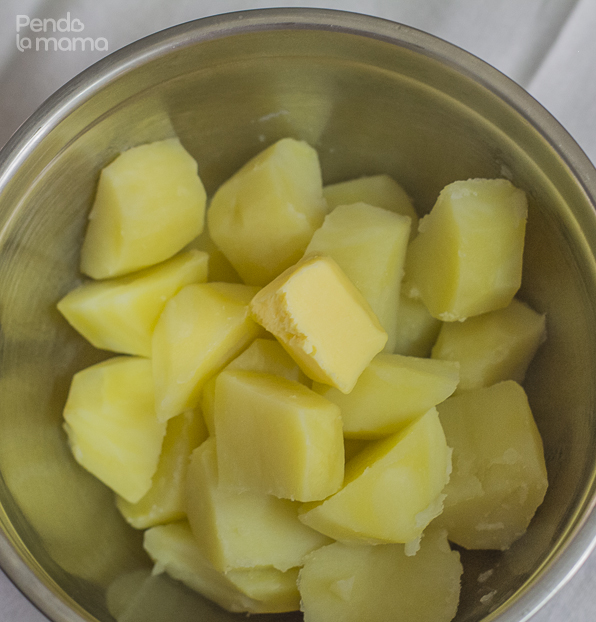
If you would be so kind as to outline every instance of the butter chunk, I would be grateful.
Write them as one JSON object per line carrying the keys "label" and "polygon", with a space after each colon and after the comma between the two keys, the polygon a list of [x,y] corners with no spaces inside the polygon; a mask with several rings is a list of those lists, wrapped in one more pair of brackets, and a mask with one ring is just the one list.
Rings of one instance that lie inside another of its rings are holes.
{"label": "butter chunk", "polygon": [[316,381],[333,386],[344,393],[350,392],[364,369],[384,347],[388,337],[365,299],[339,267],[335,261],[328,256],[315,254],[306,257],[283,273],[259,292],[252,300],[250,307],[254,318],[278,339],[308,377]]}

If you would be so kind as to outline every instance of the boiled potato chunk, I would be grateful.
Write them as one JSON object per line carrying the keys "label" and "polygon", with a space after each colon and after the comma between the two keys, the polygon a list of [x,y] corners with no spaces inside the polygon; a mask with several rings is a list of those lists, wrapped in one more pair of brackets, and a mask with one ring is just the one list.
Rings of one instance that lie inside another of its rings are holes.
{"label": "boiled potato chunk", "polygon": [[313,383],[313,390],[339,406],[341,411],[345,436],[351,438],[379,438],[397,431],[451,395],[457,386],[459,377],[458,363],[450,361],[442,361],[382,353],[377,355],[361,375],[353,390],[347,395],[331,387],[318,383]]}
{"label": "boiled potato chunk", "polygon": [[[240,369],[255,371],[282,376],[290,380],[298,381],[307,384],[309,381],[294,361],[276,340],[270,339],[257,338],[247,349],[229,363],[225,369],[229,370]],[[206,382],[203,388],[201,399],[202,412],[210,434],[213,435],[215,431],[213,417],[213,407],[215,396],[215,388],[216,376]]]}
{"label": "boiled potato chunk", "polygon": [[217,571],[205,557],[198,546],[187,523],[184,521],[147,529],[144,535],[144,548],[155,563],[155,572],[167,572],[172,578],[176,579],[210,599],[228,611],[254,613],[277,613],[296,610],[299,606],[299,595],[296,585],[298,570],[294,568],[284,573],[271,567],[237,570],[224,574]]}
{"label": "boiled potato chunk", "polygon": [[207,215],[211,237],[246,283],[256,285],[264,285],[300,259],[314,232],[322,224],[326,211],[326,203],[322,195],[322,180],[317,152],[305,142],[286,138],[272,145],[253,158],[219,188],[212,199]]}
{"label": "boiled potato chunk", "polygon": [[344,452],[341,417],[339,407],[297,382],[278,376],[243,370],[226,370],[217,377],[215,391],[214,416],[219,475],[222,485],[274,495],[283,498],[302,501],[322,500],[340,489],[344,474]]}
{"label": "boiled potato chunk", "polygon": [[138,357],[116,357],[85,369],[74,375],[64,411],[64,427],[74,456],[78,463],[118,494],[131,503],[137,503],[151,488],[152,478],[157,468],[166,426],[157,421],[150,360]]}
{"label": "boiled potato chunk", "polygon": [[259,606],[254,608],[254,613],[276,613],[298,611],[300,604],[300,596],[297,586],[299,568],[292,568],[284,573],[272,567],[257,567],[249,569],[237,569],[229,571],[226,576],[237,588],[258,602]]}
{"label": "boiled potato chunk", "polygon": [[248,305],[258,288],[239,284],[209,283],[188,285],[168,301],[157,323],[152,340],[153,375],[155,387],[156,410],[159,421],[164,421],[198,405],[201,389],[205,381],[220,370],[256,338],[261,328],[249,317]]}
{"label": "boiled potato chunk", "polygon": [[95,201],[89,216],[89,221],[81,252],[81,272],[96,279],[110,278],[133,272],[163,261],[173,256],[202,231],[205,217],[206,193],[197,171],[197,164],[177,139],[169,139],[133,148],[121,154],[101,171]]}
{"label": "boiled potato chunk", "polygon": [[407,246],[410,232],[411,220],[407,217],[364,203],[356,203],[349,205],[340,205],[327,215],[323,224],[314,234],[306,250],[306,254],[315,253],[325,254],[333,258],[346,275],[364,296],[388,336],[384,351],[392,352],[395,346],[399,297]]}
{"label": "boiled potato chunk", "polygon": [[366,176],[346,181],[328,185],[323,188],[323,194],[327,202],[329,211],[331,211],[340,205],[347,205],[362,202],[391,211],[395,213],[410,217],[412,225],[411,232],[417,231],[418,217],[411,200],[405,191],[393,178],[386,174]]}
{"label": "boiled potato chunk", "polygon": [[204,228],[201,234],[187,245],[184,250],[197,250],[205,252],[209,255],[209,281],[216,282],[242,283],[242,280],[220,249],[216,246],[211,237],[206,223]]}
{"label": "boiled potato chunk", "polygon": [[102,281],[89,281],[68,293],[57,305],[58,309],[71,325],[96,348],[134,355],[151,357],[151,343],[153,331],[167,300],[188,284],[206,282],[209,256],[201,251],[189,251],[180,254],[160,264],[133,274]]}
{"label": "boiled potato chunk", "polygon": [[307,525],[334,539],[349,542],[376,544],[381,543],[411,543],[417,540],[428,523],[441,512],[443,497],[441,493],[448,480],[451,469],[451,451],[447,445],[436,409],[433,408],[403,430],[383,440],[372,443],[357,454],[346,466],[345,480],[341,490],[321,503],[304,504],[300,511],[300,519]]}
{"label": "boiled potato chunk", "polygon": [[519,383],[523,382],[526,371],[539,346],[546,339],[545,316],[536,312],[523,302],[514,299],[506,308],[473,317],[461,323],[444,323],[432,351],[433,358],[455,361],[460,363],[460,381],[458,392],[492,385],[503,380],[512,379]]}
{"label": "boiled potato chunk", "polygon": [[220,483],[217,470],[216,439],[210,438],[194,451],[191,457],[187,479],[187,509],[188,519],[198,545],[205,556],[217,570],[225,572],[235,569],[271,566],[283,572],[302,565],[303,557],[313,550],[330,542],[328,538],[304,525],[298,520],[296,503],[269,495],[250,491],[240,492],[228,488]]}
{"label": "boiled potato chunk", "polygon": [[433,316],[443,321],[456,321],[505,307],[509,304],[521,284],[522,259],[527,212],[527,200],[524,192],[516,188],[506,179],[475,179],[455,182],[444,188],[431,212],[420,221],[418,234],[409,247],[406,265],[406,274],[412,296],[421,298]]}
{"label": "boiled potato chunk", "polygon": [[375,355],[383,349],[387,340],[387,334],[381,326],[366,300],[333,259],[327,256],[315,254],[304,258],[262,289],[251,301],[251,312],[257,321],[276,337],[310,379],[334,386],[346,394],[352,390],[359,376]]}
{"label": "boiled potato chunk", "polygon": [[315,551],[308,556],[299,575],[299,585],[304,622],[390,622],[394,621],[413,622],[449,622],[456,615],[460,591],[460,580],[463,570],[458,553],[450,550],[445,531],[430,530],[424,534],[420,549],[415,556],[406,556],[403,545],[391,544],[372,546],[350,546],[343,543],[335,543]]}
{"label": "boiled potato chunk", "polygon": [[438,407],[448,444],[453,448],[453,471],[451,479],[445,490],[446,495],[444,512],[437,520],[438,524],[447,529],[450,540],[468,549],[506,549],[525,532],[538,506],[542,503],[548,484],[541,438],[535,423],[523,388],[514,381],[505,381],[492,386],[463,393],[450,398]]}
{"label": "boiled potato chunk", "polygon": [[145,529],[152,526],[182,519],[186,516],[186,474],[189,458],[192,451],[207,438],[207,430],[199,410],[190,410],[167,421],[167,428],[157,469],[153,477],[151,489],[136,503],[130,503],[118,495],[116,499],[117,507],[129,524],[138,529]]}
{"label": "boiled potato chunk", "polygon": [[433,317],[421,300],[411,298],[401,293],[399,301],[396,326],[394,352],[402,355],[422,357],[428,357],[441,329],[442,322]]}
{"label": "boiled potato chunk", "polygon": [[231,370],[236,369],[240,369],[256,371],[280,376],[292,381],[300,382],[304,384],[308,384],[309,380],[300,369],[296,363],[276,340],[272,339],[257,338],[248,348],[227,365],[227,369]]}

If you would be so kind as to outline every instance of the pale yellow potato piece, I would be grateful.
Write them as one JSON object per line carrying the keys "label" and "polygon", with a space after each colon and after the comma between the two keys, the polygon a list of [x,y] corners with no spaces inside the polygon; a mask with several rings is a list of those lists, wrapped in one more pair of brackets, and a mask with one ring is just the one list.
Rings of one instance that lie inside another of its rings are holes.
{"label": "pale yellow potato piece", "polygon": [[468,549],[506,549],[525,532],[536,510],[543,500],[548,484],[542,442],[523,388],[514,381],[505,381],[489,387],[466,392],[448,399],[438,407],[448,444],[453,448],[453,471],[451,479],[445,490],[444,512],[437,520],[438,524],[448,530],[450,540]]}
{"label": "pale yellow potato piece", "polygon": [[214,409],[215,435],[217,440],[218,472],[222,485],[269,494],[293,500],[310,501],[323,499],[337,491],[341,486],[344,474],[344,451],[340,408],[298,382],[274,375],[242,370],[226,370],[217,376]]}
{"label": "pale yellow potato piece", "polygon": [[186,472],[191,452],[207,438],[208,434],[203,418],[199,410],[190,410],[171,419],[167,422],[166,434],[164,439],[157,469],[152,479],[152,485],[148,492],[136,503],[130,503],[120,496],[116,496],[116,506],[129,524],[138,529],[144,529],[160,524],[181,520],[186,517]]}
{"label": "pale yellow potato piece", "polygon": [[411,543],[409,549],[421,535],[425,527],[441,512],[443,497],[441,493],[448,480],[451,469],[451,451],[447,445],[436,409],[433,408],[403,430],[383,440],[372,443],[357,454],[346,466],[345,479],[342,489],[321,503],[304,504],[300,511],[300,519],[307,525],[334,539],[347,542],[376,544],[385,543]]}
{"label": "pale yellow potato piece", "polygon": [[458,552],[450,550],[445,531],[429,530],[424,534],[420,549],[414,556],[406,556],[403,544],[391,544],[372,546],[352,546],[341,543],[335,543],[315,551],[308,556],[299,575],[299,585],[305,622],[387,622],[391,621],[416,622],[449,622],[456,614],[460,592],[460,580],[463,570]]}
{"label": "pale yellow potato piece", "polygon": [[209,256],[209,282],[216,282],[242,283],[242,280],[236,271],[221,251],[215,244],[210,235],[207,223],[206,224],[201,234],[189,243],[184,250],[196,250],[206,252]]}
{"label": "pale yellow potato piece", "polygon": [[353,390],[347,395],[329,386],[318,383],[313,383],[313,390],[339,406],[342,414],[344,436],[351,438],[380,438],[399,430],[448,397],[455,391],[459,378],[459,364],[451,361],[443,361],[397,355],[393,354],[379,353],[362,373]]}
{"label": "pale yellow potato piece", "polygon": [[77,462],[114,491],[131,503],[139,501],[151,487],[153,476],[157,468],[166,426],[157,421],[150,360],[138,357],[116,357],[85,369],[74,375],[64,410],[64,426],[72,452]]}
{"label": "pale yellow potato piece", "polygon": [[[224,368],[228,370],[241,369],[277,375],[309,385],[310,381],[299,368],[295,362],[276,340],[270,339],[257,338],[249,347]],[[210,434],[213,435],[215,431],[213,416],[216,376],[209,379],[205,384],[202,391],[201,406],[204,419]]]}
{"label": "pale yellow potato piece", "polygon": [[298,611],[300,606],[300,596],[297,586],[299,568],[293,568],[283,572],[271,567],[254,567],[256,568],[230,570],[226,576],[237,588],[258,602],[258,606],[254,608],[254,613],[278,613],[294,611]]}
{"label": "pale yellow potato piece", "polygon": [[182,253],[162,263],[130,275],[101,281],[89,281],[71,291],[59,301],[57,308],[72,326],[96,348],[134,355],[151,357],[151,343],[153,331],[166,302],[187,284],[205,282],[207,278],[209,257],[207,253],[194,250]]}
{"label": "pale yellow potato piece", "polygon": [[396,324],[394,352],[402,355],[422,357],[428,357],[441,329],[442,322],[433,317],[421,300],[411,298],[401,293],[399,301]]}
{"label": "pale yellow potato piece", "polygon": [[315,254],[304,258],[265,287],[253,299],[250,306],[254,318],[278,339],[308,377],[316,381],[331,385],[348,394],[352,390],[359,376],[375,355],[383,349],[387,340],[387,334],[382,328],[363,296],[342,271],[334,260],[327,256]]}
{"label": "pale yellow potato piece", "polygon": [[525,193],[504,179],[474,179],[455,182],[444,188],[431,212],[420,221],[418,235],[409,246],[406,262],[406,279],[410,286],[409,296],[420,297],[434,317],[444,321],[457,321],[508,306],[520,286],[525,229],[527,216],[527,201]]}
{"label": "pale yellow potato piece", "polygon": [[204,223],[206,199],[206,192],[197,173],[197,164],[176,138],[132,148],[121,154],[101,171],[95,199],[81,251],[81,272],[97,279],[115,277],[142,269],[170,258],[201,233]]}
{"label": "pale yellow potato piece", "polygon": [[526,371],[539,346],[546,338],[546,316],[536,312],[523,302],[514,299],[506,308],[473,317],[461,323],[444,323],[432,351],[432,357],[445,360],[458,361],[460,365],[460,383],[457,390],[459,392],[492,385],[503,380],[512,379],[519,383],[523,382]]}
{"label": "pale yellow potato piece", "polygon": [[411,233],[417,232],[418,217],[410,198],[403,188],[391,177],[385,173],[376,175],[365,176],[350,180],[327,185],[323,189],[323,194],[327,202],[329,212],[341,205],[348,205],[354,203],[362,202],[391,211],[395,213],[410,217],[412,222]]}
{"label": "pale yellow potato piece", "polygon": [[360,439],[344,438],[344,443],[345,459],[346,463],[348,462],[367,446],[371,441]]}
{"label": "pale yellow potato piece", "polygon": [[214,195],[207,213],[207,218],[211,237],[246,283],[263,286],[300,259],[314,232],[322,224],[326,211],[326,203],[322,195],[322,180],[317,152],[305,142],[286,138],[272,145],[253,158],[221,186]]}
{"label": "pale yellow potato piece", "polygon": [[152,342],[153,377],[155,386],[156,412],[159,420],[164,421],[198,405],[202,386],[207,379],[219,371],[257,337],[261,329],[251,318],[248,311],[248,305],[258,288],[240,284],[209,283],[188,285],[167,302],[154,331]]}
{"label": "pale yellow potato piece", "polygon": [[284,573],[271,567],[237,570],[232,570],[226,574],[218,572],[205,557],[196,542],[186,521],[149,528],[144,535],[144,548],[155,563],[154,573],[166,572],[171,576],[231,612],[261,613],[278,613],[296,610],[299,606],[299,595],[296,585],[298,570],[294,568]]}
{"label": "pale yellow potato piece", "polygon": [[233,569],[271,566],[283,572],[302,565],[303,557],[313,550],[330,542],[328,538],[304,525],[297,518],[298,507],[295,502],[252,491],[240,492],[228,488],[220,483],[217,468],[216,441],[211,437],[194,451],[191,457],[187,478],[187,515],[198,546],[209,561],[219,571],[227,572]]}
{"label": "pale yellow potato piece", "polygon": [[396,341],[397,319],[400,290],[411,223],[410,218],[361,202],[348,205],[340,205],[327,215],[323,224],[314,234],[306,250],[306,254],[313,253],[325,254],[333,258],[346,275],[359,290],[367,301],[388,336],[384,349],[389,352],[393,351]]}

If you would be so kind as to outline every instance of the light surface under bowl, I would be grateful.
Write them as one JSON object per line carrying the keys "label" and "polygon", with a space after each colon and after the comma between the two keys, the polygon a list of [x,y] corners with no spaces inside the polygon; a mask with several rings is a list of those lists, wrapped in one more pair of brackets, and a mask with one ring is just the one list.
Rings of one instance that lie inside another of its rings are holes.
{"label": "light surface under bowl", "polygon": [[[595,172],[586,157],[553,118],[515,84],[471,55],[428,35],[394,23],[360,15],[321,10],[286,9],[243,12],[191,22],[151,36],[104,59],[60,90],[16,134],[0,155],[0,413],[0,563],[10,577],[37,606],[54,621],[222,621],[242,618],[226,613],[165,577],[149,577],[149,562],[142,552],[140,535],[126,526],[115,510],[111,493],[74,463],[61,428],[61,412],[73,372],[109,355],[92,350],[66,325],[55,309],[55,302],[80,280],[77,257],[99,170],[120,151],[137,144],[177,134],[199,164],[199,171],[209,193],[261,148],[286,135],[308,140],[319,152],[326,183],[370,173],[390,173],[405,186],[422,214],[430,209],[441,187],[457,178],[505,176],[527,191],[531,201],[521,297],[548,317],[548,339],[531,368],[526,386],[544,442],[551,488],[526,535],[505,553],[463,553],[465,572],[458,622],[493,620],[522,622],[560,586],[591,549],[596,533],[596,518],[589,515],[593,504],[596,455],[595,387],[596,353],[596,255]],[[481,584],[477,576],[490,569],[491,577]],[[299,619],[295,614],[267,620]]]}

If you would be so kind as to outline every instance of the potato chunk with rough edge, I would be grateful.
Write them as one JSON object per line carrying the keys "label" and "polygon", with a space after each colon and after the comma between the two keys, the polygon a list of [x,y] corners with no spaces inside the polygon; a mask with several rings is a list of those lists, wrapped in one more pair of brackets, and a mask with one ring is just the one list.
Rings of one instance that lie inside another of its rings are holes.
{"label": "potato chunk with rough edge", "polygon": [[514,299],[506,308],[473,317],[461,323],[444,323],[432,351],[432,357],[438,359],[458,361],[460,365],[460,381],[457,392],[488,386],[507,379],[523,382],[526,371],[539,346],[546,338],[546,317],[536,312],[523,302]]}
{"label": "potato chunk with rough edge", "polygon": [[411,232],[413,235],[417,231],[418,217],[411,200],[405,191],[393,178],[386,174],[365,176],[350,180],[327,185],[323,189],[323,194],[327,202],[329,211],[331,211],[340,205],[347,205],[362,202],[391,211],[395,213],[410,217],[412,222]]}
{"label": "potato chunk with rough edge", "polygon": [[219,371],[257,337],[261,329],[249,316],[248,305],[258,288],[240,284],[208,283],[186,286],[167,303],[157,323],[152,340],[153,375],[155,387],[156,410],[159,421],[164,421],[198,405],[202,386],[209,377]]}
{"label": "potato chunk with rough edge", "polygon": [[466,392],[448,399],[438,407],[448,444],[453,448],[453,471],[451,479],[445,490],[444,512],[437,520],[437,524],[447,529],[450,540],[468,549],[506,549],[525,532],[536,510],[543,500],[548,484],[542,442],[523,388],[514,381],[505,381],[489,387]]}
{"label": "potato chunk with rough edge", "polygon": [[394,352],[402,355],[422,357],[428,357],[441,329],[442,322],[431,315],[422,301],[418,299],[413,299],[408,296],[401,294],[398,306]]}
{"label": "potato chunk with rough edge", "polygon": [[71,325],[96,348],[134,355],[151,357],[151,343],[153,331],[167,301],[187,284],[205,282],[207,278],[209,255],[199,251],[189,251],[178,255],[160,264],[130,275],[102,281],[89,281],[68,293],[57,305],[58,309]]}
{"label": "potato chunk with rough edge", "polygon": [[73,378],[64,411],[64,427],[74,456],[78,463],[118,494],[132,503],[139,501],[151,487],[153,476],[157,468],[166,426],[157,421],[150,360],[143,358],[122,356],[113,358],[80,371]]}
{"label": "potato chunk with rough edge", "polygon": [[197,173],[197,164],[176,138],[131,148],[121,154],[101,171],[95,201],[89,216],[89,222],[81,252],[81,271],[94,278],[101,279],[123,275],[161,262],[173,256],[203,230],[207,194]]}
{"label": "potato chunk with rough edge", "polygon": [[167,421],[167,428],[157,469],[152,479],[152,485],[148,492],[136,503],[130,503],[117,495],[116,505],[129,524],[138,529],[144,529],[157,525],[183,519],[186,515],[186,472],[191,452],[207,438],[208,433],[200,411],[190,410]]}
{"label": "potato chunk with rough edge", "polygon": [[431,212],[420,221],[418,235],[409,246],[406,262],[406,279],[410,287],[409,295],[421,298],[433,316],[444,321],[456,321],[505,307],[509,304],[520,286],[527,210],[526,194],[504,179],[474,179],[452,183],[444,188]]}
{"label": "potato chunk with rough edge", "polygon": [[429,529],[424,535],[419,551],[413,556],[406,556],[403,545],[391,544],[372,546],[351,546],[341,543],[335,543],[315,551],[306,558],[298,580],[305,622],[387,622],[391,621],[416,622],[449,622],[456,615],[460,591],[460,580],[463,570],[458,552],[450,550],[445,531]]}
{"label": "potato chunk with rough edge", "polygon": [[155,563],[156,572],[165,572],[229,611],[252,613],[277,613],[296,610],[299,606],[299,595],[296,584],[299,569],[291,569],[284,573],[271,567],[232,570],[225,574],[218,572],[204,556],[194,538],[189,526],[186,522],[179,522],[148,529],[144,535],[144,548]]}
{"label": "potato chunk with rough edge", "polygon": [[[281,376],[310,386],[310,381],[300,369],[296,363],[276,340],[270,339],[257,338],[247,349],[229,363],[224,369],[228,370],[241,369],[266,373]],[[214,435],[215,431],[213,417],[213,410],[215,395],[216,376],[209,379],[203,387],[201,398],[201,406],[204,419],[210,434]]]}
{"label": "potato chunk with rough edge", "polygon": [[361,375],[353,390],[347,395],[331,387],[318,383],[313,383],[313,390],[339,406],[342,414],[344,436],[351,438],[379,438],[400,430],[434,406],[443,401],[455,391],[459,378],[458,363],[450,361],[443,361],[381,353],[375,357]]}
{"label": "potato chunk with rough edge", "polygon": [[297,516],[298,506],[295,502],[252,491],[240,492],[228,488],[220,483],[217,466],[216,439],[210,438],[194,451],[191,457],[187,479],[187,515],[198,546],[217,570],[227,572],[234,569],[272,566],[284,572],[291,568],[301,566],[304,556],[313,550],[330,542],[328,538],[301,523]]}
{"label": "potato chunk with rough edge", "polygon": [[253,299],[250,306],[253,317],[278,339],[309,378],[333,386],[346,394],[351,391],[361,373],[375,355],[383,349],[388,338],[365,299],[332,258],[316,254],[304,258],[262,289]]}
{"label": "potato chunk with rough edge", "polygon": [[436,409],[433,408],[402,431],[382,440],[372,443],[357,454],[346,466],[346,473],[342,489],[321,503],[305,503],[300,510],[300,518],[304,523],[326,535],[340,541],[375,544],[384,543],[415,543],[431,520],[441,512],[443,505],[443,496],[441,492],[448,480],[451,469],[451,451],[447,445]]}
{"label": "potato chunk with rough edge", "polygon": [[215,391],[214,416],[219,478],[222,485],[276,495],[281,498],[303,501],[321,500],[340,489],[344,474],[344,449],[340,408],[298,382],[278,376],[243,370],[226,370],[217,377]]}
{"label": "potato chunk with rough edge", "polygon": [[326,211],[326,203],[322,195],[322,180],[317,152],[305,142],[286,138],[272,145],[253,158],[221,186],[214,195],[207,213],[207,218],[211,237],[246,283],[263,286],[300,259],[314,232],[322,224]]}
{"label": "potato chunk with rough edge", "polygon": [[346,275],[359,290],[367,301],[388,336],[384,351],[392,352],[395,346],[399,297],[411,222],[407,217],[364,203],[356,203],[349,205],[340,205],[327,215],[323,224],[314,234],[306,250],[306,254],[313,253],[325,254],[333,258]]}

